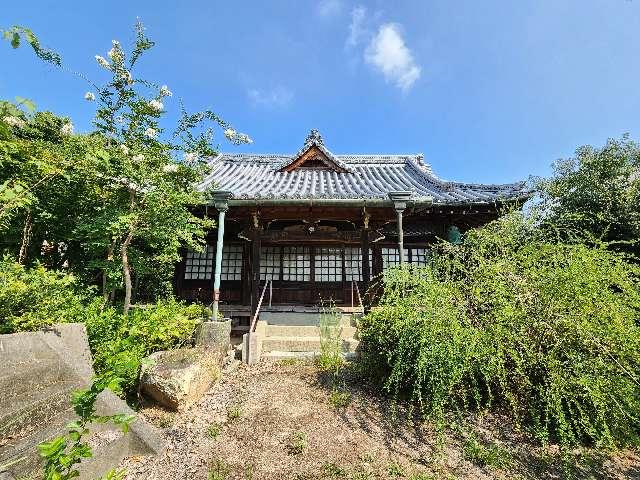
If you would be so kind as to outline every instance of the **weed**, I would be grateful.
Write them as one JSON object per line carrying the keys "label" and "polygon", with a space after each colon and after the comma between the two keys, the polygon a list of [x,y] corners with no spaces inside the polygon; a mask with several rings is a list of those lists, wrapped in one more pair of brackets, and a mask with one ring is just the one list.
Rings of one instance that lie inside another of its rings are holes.
{"label": "weed", "polygon": [[298,358],[286,358],[279,361],[279,364],[285,366],[290,366],[297,365],[303,362],[302,361],[302,360]]}
{"label": "weed", "polygon": [[336,377],[344,361],[342,355],[341,346],[342,328],[340,324],[341,318],[341,314],[335,306],[334,302],[330,300],[327,306],[323,305],[320,317],[320,354],[316,360],[317,364],[323,369],[332,371]]}
{"label": "weed", "polygon": [[308,437],[306,433],[301,431],[295,433],[288,447],[289,453],[293,455],[299,455],[305,452],[308,447]]}
{"label": "weed", "polygon": [[231,468],[221,459],[216,459],[211,468],[209,472],[208,480],[226,480],[231,472]]}
{"label": "weed", "polygon": [[337,390],[333,390],[331,394],[329,400],[332,405],[337,409],[345,408],[350,404],[352,399],[352,395],[348,392],[341,392]]}
{"label": "weed", "polygon": [[508,451],[494,444],[481,442],[473,432],[466,438],[463,448],[463,454],[464,458],[481,467],[489,466],[495,468],[501,468],[507,466],[510,462],[510,456]]}
{"label": "weed", "polygon": [[395,463],[391,463],[387,468],[387,472],[389,477],[396,478],[404,476],[404,472],[402,468],[399,464]]}
{"label": "weed", "polygon": [[219,422],[214,422],[208,427],[207,432],[208,436],[213,439],[216,439],[220,434],[222,430],[222,426]]}
{"label": "weed", "polygon": [[253,477],[255,469],[255,465],[252,463],[253,464],[248,464],[245,468],[244,476],[245,480],[253,480],[254,477]]}
{"label": "weed", "polygon": [[323,466],[323,472],[326,477],[331,478],[343,478],[347,475],[345,470],[334,463],[328,463]]}
{"label": "weed", "polygon": [[241,405],[237,403],[232,406],[232,407],[228,408],[227,413],[227,417],[228,421],[232,422],[239,419],[242,415],[242,412]]}

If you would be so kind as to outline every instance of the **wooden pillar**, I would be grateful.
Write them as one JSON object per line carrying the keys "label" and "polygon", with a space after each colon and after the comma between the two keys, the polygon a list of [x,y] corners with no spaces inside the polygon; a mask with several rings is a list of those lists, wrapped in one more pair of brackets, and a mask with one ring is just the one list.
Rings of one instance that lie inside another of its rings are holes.
{"label": "wooden pillar", "polygon": [[243,244],[243,251],[242,280],[241,286],[242,290],[241,301],[243,305],[251,305],[252,276],[252,242],[246,241]]}
{"label": "wooden pillar", "polygon": [[367,291],[370,282],[371,276],[371,268],[369,254],[369,228],[364,228],[361,233],[361,245],[362,267],[363,293]]}
{"label": "wooden pillar", "polygon": [[255,313],[260,295],[260,263],[261,241],[260,229],[254,229],[252,237],[252,243],[251,250],[252,254],[251,269],[251,309],[252,317]]}

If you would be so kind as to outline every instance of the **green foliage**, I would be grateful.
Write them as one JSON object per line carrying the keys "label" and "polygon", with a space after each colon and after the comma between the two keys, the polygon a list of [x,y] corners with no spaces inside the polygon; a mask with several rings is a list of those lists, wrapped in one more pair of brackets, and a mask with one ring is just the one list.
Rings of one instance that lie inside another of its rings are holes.
{"label": "green foliage", "polygon": [[[118,390],[118,379],[107,375],[94,379],[89,389],[73,392],[72,403],[75,412],[79,418],[67,426],[68,430],[67,434],[39,444],[38,451],[45,461],[44,466],[44,480],[68,480],[79,477],[77,466],[83,459],[92,457],[92,451],[90,445],[82,440],[89,432],[89,426],[93,423],[112,423],[122,429],[125,434],[135,417],[128,414],[120,414],[105,416],[96,415],[95,406],[98,395],[106,388]],[[121,480],[124,476],[124,471],[111,470],[101,478],[105,480]]]}
{"label": "green foliage", "polygon": [[619,140],[609,139],[604,147],[600,149],[585,145],[576,151],[575,157],[557,161],[554,165],[554,176],[548,179],[539,179],[536,185],[541,197],[541,207],[544,226],[560,237],[578,236],[582,238],[603,240],[618,249],[634,253],[639,256],[638,240],[640,236],[640,147],[626,135]]}
{"label": "green foliage", "polygon": [[40,265],[30,268],[25,268],[6,255],[0,261],[0,333],[11,333],[21,331],[34,331],[55,323],[78,322],[84,320],[85,302],[88,296],[88,292],[82,289],[74,277],[64,273],[48,270]]}
{"label": "green foliage", "polygon": [[329,400],[332,405],[337,409],[342,409],[347,407],[351,403],[352,399],[352,395],[348,392],[342,392],[334,389],[330,395]]}
{"label": "green foliage", "polygon": [[494,468],[503,468],[508,466],[511,460],[509,452],[497,445],[492,443],[487,443],[480,441],[475,433],[471,433],[466,437],[463,447],[463,454],[464,458],[481,467],[488,466]]}
{"label": "green foliage", "polygon": [[220,459],[216,459],[213,463],[212,467],[210,469],[208,478],[211,480],[227,480],[231,472],[231,468],[224,461]]}
{"label": "green foliage", "polygon": [[307,450],[308,446],[308,436],[305,432],[299,431],[295,432],[291,439],[287,449],[290,455],[301,455]]}
{"label": "green foliage", "polygon": [[240,404],[239,403],[235,403],[234,405],[227,409],[227,420],[231,422],[235,421],[241,418],[242,414],[242,408]]}
{"label": "green foliage", "polygon": [[220,434],[222,431],[222,426],[219,422],[214,422],[208,427],[207,432],[208,436],[213,439],[217,439],[217,438]]}
{"label": "green foliage", "polygon": [[323,305],[319,323],[320,337],[320,354],[316,361],[321,368],[328,370],[338,371],[343,362],[341,343],[342,339],[341,315],[333,303],[329,301],[328,305]]}
{"label": "green foliage", "polygon": [[512,214],[481,229],[469,232],[461,245],[440,244],[434,248],[432,265],[422,268],[399,268],[384,275],[385,291],[378,307],[362,319],[360,335],[370,354],[386,371],[386,388],[396,396],[407,394],[427,416],[442,425],[447,412],[473,408],[487,408],[497,404],[507,408],[516,423],[522,423],[542,441],[553,439],[566,446],[582,442],[605,446],[638,444],[640,427],[640,385],[637,373],[640,369],[640,268],[604,246],[593,248],[580,244],[556,244],[546,239],[518,214]]}
{"label": "green foliage", "polygon": [[[207,202],[207,196],[195,188],[209,170],[205,159],[215,154],[214,133],[223,130],[226,138],[235,145],[251,142],[249,137],[236,131],[211,110],[190,114],[181,107],[182,115],[171,136],[165,134],[164,117],[172,93],[168,88],[138,77],[134,70],[144,53],[154,46],[141,23],[136,23],[134,43],[129,50],[115,40],[106,56],[95,56],[101,74],[107,76],[104,82],[89,82],[85,100],[97,102],[94,123],[96,131],[89,135],[74,135],[71,121],[45,112],[33,113],[33,103],[17,98],[17,104],[0,102],[0,228],[7,231],[5,248],[28,263],[41,258],[40,244],[50,245],[42,260],[49,266],[70,268],[87,283],[101,283],[105,299],[113,299],[119,291],[124,290],[124,310],[126,314],[136,297],[156,298],[166,296],[181,247],[202,248],[206,231],[214,225],[211,220],[195,215],[196,207]],[[19,25],[2,32],[16,49],[24,37],[39,58],[58,67],[62,66],[60,56],[41,47],[34,33]]]}
{"label": "green foliage", "polygon": [[166,299],[145,307],[133,309],[128,315],[124,315],[113,308],[102,309],[97,301],[87,307],[85,323],[94,360],[94,367],[97,373],[112,372],[120,378],[123,390],[128,394],[133,394],[137,383],[139,369],[144,358],[154,352],[179,347],[190,341],[204,311],[202,305],[186,305],[173,299]]}

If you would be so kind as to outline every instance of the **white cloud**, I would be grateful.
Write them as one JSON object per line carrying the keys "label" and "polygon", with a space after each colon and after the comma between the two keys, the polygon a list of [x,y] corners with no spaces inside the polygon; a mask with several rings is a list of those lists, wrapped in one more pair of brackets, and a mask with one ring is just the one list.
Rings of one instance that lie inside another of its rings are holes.
{"label": "white cloud", "polygon": [[351,16],[351,21],[349,27],[349,35],[346,41],[346,47],[354,47],[361,42],[366,33],[365,23],[366,11],[366,7],[359,5],[352,9]]}
{"label": "white cloud", "polygon": [[379,27],[378,31],[371,40],[364,54],[365,61],[381,72],[382,72],[388,82],[392,82],[404,92],[408,91],[419,78],[421,74],[421,67],[417,65],[410,50],[406,45],[401,33],[399,25],[392,23],[385,23]]}
{"label": "white cloud", "polygon": [[270,90],[252,89],[248,89],[247,94],[249,99],[254,106],[271,107],[286,107],[292,100],[294,95],[292,91],[282,86],[278,86]]}
{"label": "white cloud", "polygon": [[341,13],[343,5],[342,4],[342,0],[321,0],[317,5],[316,9],[319,16],[325,18],[333,17]]}

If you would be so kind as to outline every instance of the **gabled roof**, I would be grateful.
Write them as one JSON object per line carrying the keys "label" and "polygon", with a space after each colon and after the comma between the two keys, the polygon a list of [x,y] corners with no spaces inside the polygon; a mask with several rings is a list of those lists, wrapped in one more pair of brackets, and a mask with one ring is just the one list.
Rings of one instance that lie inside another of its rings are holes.
{"label": "gabled roof", "polygon": [[[210,189],[230,191],[235,199],[255,200],[276,199],[339,199],[343,200],[388,199],[390,192],[413,191],[412,199],[416,201],[430,199],[435,204],[474,204],[525,199],[530,195],[524,183],[484,185],[445,181],[437,177],[429,164],[425,163],[422,154],[410,155],[335,155],[324,146],[322,138],[317,131],[312,130],[302,149],[293,155],[269,154],[237,154],[223,153],[210,160],[211,171],[199,187],[203,191]],[[339,168],[294,168],[290,171],[285,171],[313,147],[318,150]]]}

